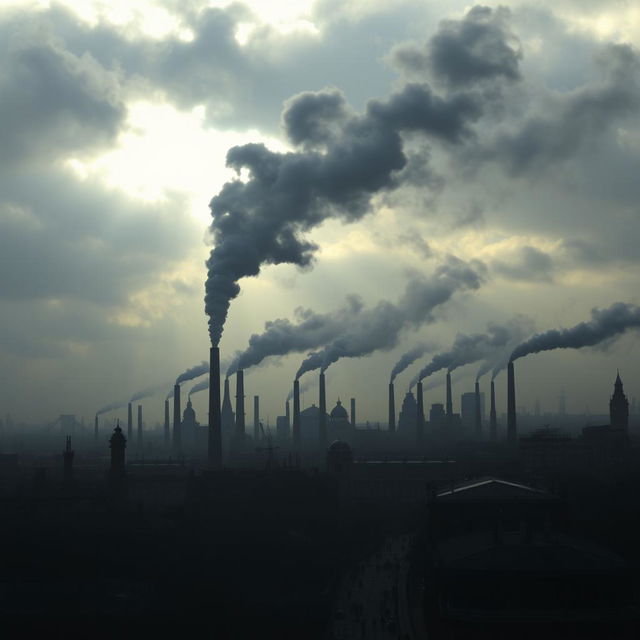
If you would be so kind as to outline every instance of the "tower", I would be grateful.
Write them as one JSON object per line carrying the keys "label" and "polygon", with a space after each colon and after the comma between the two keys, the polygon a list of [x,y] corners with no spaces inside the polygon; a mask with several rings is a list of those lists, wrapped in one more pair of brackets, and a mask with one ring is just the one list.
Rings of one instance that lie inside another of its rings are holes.
{"label": "tower", "polygon": [[393,383],[389,383],[389,390],[388,409],[389,413],[388,418],[388,430],[391,432],[395,432],[396,425],[395,412],[395,404],[394,387]]}
{"label": "tower", "polygon": [[293,446],[295,451],[299,451],[300,445],[300,403],[299,380],[295,378],[293,385],[293,421],[292,432]]}
{"label": "tower", "polygon": [[614,386],[614,392],[610,399],[610,423],[612,428],[628,430],[629,407],[629,403],[623,391],[623,384],[618,371]]}
{"label": "tower", "polygon": [[141,454],[143,450],[143,438],[142,415],[142,405],[137,405],[137,443],[136,445],[138,453]]}
{"label": "tower", "polygon": [[326,419],[327,415],[326,410],[326,398],[325,375],[323,370],[320,374],[319,391],[319,411],[318,422],[319,444],[320,450],[324,453],[327,447],[327,430]]}
{"label": "tower", "polygon": [[255,395],[254,398],[253,427],[254,435],[254,442],[258,443],[259,437],[259,396]]}
{"label": "tower", "polygon": [[[225,435],[225,440],[229,437],[235,428],[235,415],[233,411],[230,393],[230,386],[229,379],[225,377],[224,386],[224,392],[221,410],[221,433]],[[210,394],[211,392],[211,383],[210,385]]]}
{"label": "tower", "polygon": [[242,448],[244,444],[245,434],[245,423],[244,400],[244,372],[241,368],[236,373],[236,410],[235,431],[234,438],[236,447]]}
{"label": "tower", "polygon": [[165,448],[168,448],[170,444],[170,429],[169,406],[169,401],[170,400],[166,399],[164,405],[164,444]]}
{"label": "tower", "polygon": [[481,402],[481,398],[479,385],[479,381],[476,380],[475,385],[475,431],[477,440],[482,438],[482,425]]}
{"label": "tower", "polygon": [[110,470],[112,474],[124,474],[125,468],[125,457],[126,439],[123,434],[118,422],[110,439],[110,450],[111,461]]}
{"label": "tower", "polygon": [[350,401],[350,420],[352,429],[356,429],[356,402],[355,398],[351,398]]}
{"label": "tower", "polygon": [[173,435],[173,448],[174,454],[179,455],[181,452],[181,412],[180,389],[179,384],[174,384],[174,390]]}
{"label": "tower", "polygon": [[493,379],[491,380],[490,395],[490,439],[493,443],[497,441],[497,416],[496,412],[495,391],[495,384]]}
{"label": "tower", "polygon": [[451,375],[449,371],[447,371],[446,378],[446,418],[449,423],[452,421],[453,415],[452,396]]}
{"label": "tower", "polygon": [[[208,463],[210,468],[221,468],[222,464],[222,415],[220,399],[220,373],[219,350],[218,346],[212,346],[210,350],[209,395],[208,432]],[[229,409],[231,409],[228,394],[228,381],[225,381],[225,386],[226,398],[229,402]]]}
{"label": "tower", "polygon": [[416,400],[417,400],[416,423],[416,433],[417,443],[420,448],[423,444],[424,430],[424,408],[423,387],[422,380],[417,383]]}
{"label": "tower", "polygon": [[132,408],[132,404],[130,401],[128,404],[127,433],[127,437],[128,441],[132,441],[133,433],[133,427]]}
{"label": "tower", "polygon": [[508,385],[507,394],[507,442],[511,445],[515,445],[517,440],[516,407],[515,382],[514,366],[513,361],[508,362],[507,375],[507,381]]}

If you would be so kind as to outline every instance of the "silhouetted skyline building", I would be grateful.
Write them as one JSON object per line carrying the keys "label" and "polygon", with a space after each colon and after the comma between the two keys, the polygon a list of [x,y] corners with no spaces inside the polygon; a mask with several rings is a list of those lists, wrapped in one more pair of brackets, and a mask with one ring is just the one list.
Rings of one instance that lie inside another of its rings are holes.
{"label": "silhouetted skyline building", "polygon": [[614,385],[614,392],[610,399],[609,405],[610,417],[610,423],[611,427],[621,429],[628,430],[629,412],[629,403],[623,390],[623,384],[618,371]]}

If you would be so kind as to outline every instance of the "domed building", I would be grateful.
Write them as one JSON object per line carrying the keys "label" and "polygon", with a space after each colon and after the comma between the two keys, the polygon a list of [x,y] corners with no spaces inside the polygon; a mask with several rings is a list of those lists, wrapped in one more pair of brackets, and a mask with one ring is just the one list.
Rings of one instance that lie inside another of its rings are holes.
{"label": "domed building", "polygon": [[[320,411],[318,406],[313,404],[300,412],[300,438],[301,446],[305,449],[317,450],[319,443],[319,421]],[[327,414],[326,419],[328,425],[330,422],[330,418]]]}
{"label": "domed building", "polygon": [[340,440],[335,440],[329,447],[327,451],[326,461],[327,463],[327,471],[335,473],[340,473],[349,470],[353,462],[353,453],[351,448],[348,443]]}
{"label": "domed building", "polygon": [[199,424],[196,420],[196,415],[190,397],[189,398],[186,407],[183,413],[183,418],[181,428],[182,446],[187,451],[193,451],[196,445],[197,433]]}
{"label": "domed building", "polygon": [[411,438],[415,437],[417,416],[417,403],[414,394],[410,391],[408,391],[404,398],[398,420],[398,432],[403,435]]}
{"label": "domed building", "polygon": [[353,429],[351,425],[347,411],[342,404],[340,399],[338,398],[336,405],[330,412],[328,426],[328,435],[330,440],[339,440],[351,443],[353,440]]}

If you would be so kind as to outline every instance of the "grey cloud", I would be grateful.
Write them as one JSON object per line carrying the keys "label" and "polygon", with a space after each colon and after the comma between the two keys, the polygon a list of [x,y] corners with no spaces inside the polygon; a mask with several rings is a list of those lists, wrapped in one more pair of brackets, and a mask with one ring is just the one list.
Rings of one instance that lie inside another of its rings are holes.
{"label": "grey cloud", "polygon": [[505,278],[516,281],[545,282],[552,282],[555,268],[554,262],[549,254],[531,246],[526,246],[512,253],[508,260],[494,260],[491,264],[493,271],[497,274]]}
{"label": "grey cloud", "polygon": [[421,77],[431,74],[453,87],[463,87],[476,82],[499,78],[513,81],[520,78],[519,64],[522,57],[522,51],[518,40],[509,27],[509,10],[504,7],[493,8],[477,5],[469,10],[461,20],[443,20],[440,24],[438,31],[424,47],[410,44],[400,45],[393,50],[391,58],[398,67],[411,75]]}

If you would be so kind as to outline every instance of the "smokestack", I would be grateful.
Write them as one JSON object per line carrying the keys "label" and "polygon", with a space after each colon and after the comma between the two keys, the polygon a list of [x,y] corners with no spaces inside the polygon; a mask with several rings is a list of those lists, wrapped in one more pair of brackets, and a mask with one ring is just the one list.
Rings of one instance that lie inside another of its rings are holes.
{"label": "smokestack", "polygon": [[140,453],[143,447],[143,443],[142,420],[142,405],[138,405],[137,408],[137,448]]}
{"label": "smokestack", "polygon": [[181,450],[181,413],[180,388],[179,384],[174,384],[174,390],[173,435],[173,449],[175,454],[180,454]]}
{"label": "smokestack", "polygon": [[422,447],[424,434],[424,412],[423,389],[422,381],[417,383],[417,388],[416,392],[417,398],[416,430],[417,445]]}
{"label": "smokestack", "polygon": [[245,429],[244,395],[244,373],[243,369],[239,369],[236,374],[236,425],[235,434],[236,446],[241,447],[244,445]]}
{"label": "smokestack", "polygon": [[289,428],[291,427],[290,412],[290,403],[288,399],[285,403],[285,415],[288,429]]}
{"label": "smokestack", "polygon": [[164,445],[168,450],[170,443],[170,429],[169,406],[169,400],[167,399],[164,404]]}
{"label": "smokestack", "polygon": [[254,426],[254,442],[258,443],[259,435],[259,396],[255,395],[254,398],[254,413],[253,417],[254,423],[253,428]]}
{"label": "smokestack", "polygon": [[300,403],[299,380],[295,379],[293,385],[293,426],[292,431],[293,445],[295,450],[298,451],[300,447]]}
{"label": "smokestack", "polygon": [[318,422],[319,432],[319,446],[322,453],[327,449],[327,436],[326,413],[326,400],[325,377],[324,371],[320,373],[319,388],[319,418]]}
{"label": "smokestack", "polygon": [[128,404],[128,411],[127,434],[127,441],[132,445],[133,427],[132,408],[132,404],[130,401]]}
{"label": "smokestack", "polygon": [[447,371],[446,378],[446,416],[448,421],[450,422],[453,415],[452,398],[451,375],[449,371]]}
{"label": "smokestack", "polygon": [[350,415],[351,426],[354,430],[356,427],[356,403],[355,398],[351,398],[350,403],[350,408],[351,412]]}
{"label": "smokestack", "polygon": [[388,428],[390,432],[395,432],[396,423],[395,418],[395,406],[394,387],[393,383],[389,383],[389,394],[388,407],[389,411],[388,422]]}
{"label": "smokestack", "polygon": [[219,347],[210,347],[209,405],[208,444],[208,459],[209,467],[213,469],[221,468],[222,464],[221,416],[220,387],[220,378]]}
{"label": "smokestack", "polygon": [[495,391],[495,386],[493,378],[491,381],[490,396],[491,394],[490,417],[490,440],[493,442],[497,441],[497,418],[496,414]]}
{"label": "smokestack", "polygon": [[479,381],[475,381],[475,430],[477,439],[482,439],[482,428],[481,405],[480,390]]}
{"label": "smokestack", "polygon": [[507,376],[508,387],[507,394],[507,439],[508,443],[514,445],[517,439],[516,410],[515,384],[514,367],[513,360],[508,363]]}
{"label": "smokestack", "polygon": [[98,417],[96,414],[94,424],[94,440],[97,444],[98,438],[98,434],[99,426]]}

